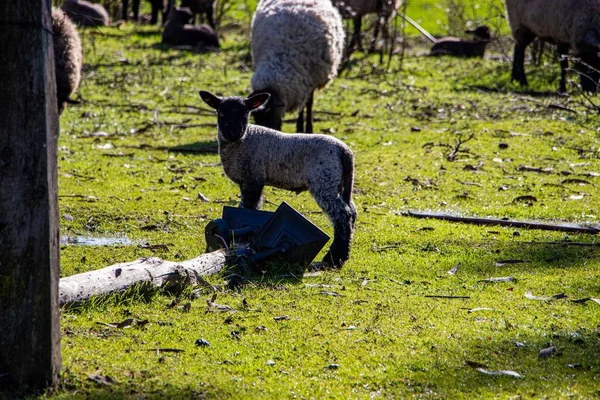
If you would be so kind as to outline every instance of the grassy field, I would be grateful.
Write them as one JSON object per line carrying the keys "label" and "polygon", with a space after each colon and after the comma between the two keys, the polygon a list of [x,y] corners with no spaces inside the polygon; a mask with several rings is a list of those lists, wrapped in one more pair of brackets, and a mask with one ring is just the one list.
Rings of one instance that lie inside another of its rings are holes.
{"label": "grassy field", "polygon": [[[253,277],[239,292],[224,288],[222,276],[209,278],[218,289],[215,302],[232,308],[225,312],[206,305],[214,293],[205,289],[196,297],[188,289],[177,306],[169,307],[174,297],[165,293],[93,302],[77,310],[61,311],[63,367],[61,388],[40,397],[53,399],[190,398],[559,398],[596,398],[600,396],[600,303],[573,299],[600,298],[600,250],[594,236],[421,220],[403,216],[406,210],[435,210],[467,215],[598,223],[600,169],[597,110],[571,85],[571,97],[556,97],[558,66],[550,60],[540,66],[526,65],[531,87],[526,92],[510,82],[510,64],[500,55],[483,60],[416,57],[424,49],[412,46],[402,65],[396,56],[385,70],[374,56],[355,55],[350,66],[332,85],[315,96],[316,130],[343,139],[356,154],[355,201],[359,211],[351,258],[341,271],[329,271],[300,279],[288,278],[279,266]],[[61,234],[72,238],[125,237],[129,244],[104,246],[63,245],[61,249],[62,277],[150,255],[172,260],[190,259],[204,252],[204,225],[221,214],[222,206],[238,204],[238,188],[224,176],[216,150],[216,118],[198,98],[200,88],[224,95],[248,95],[251,72],[247,34],[249,15],[241,3],[224,22],[222,52],[204,53],[164,48],[157,28],[132,26],[82,31],[86,64],[80,94],[84,102],[62,114],[59,153]],[[267,210],[285,200],[331,235],[331,226],[309,195],[266,188]],[[444,13],[434,7],[419,17],[436,34],[448,33],[434,24]],[[149,321],[124,330],[101,325],[128,318]],[[522,377],[486,375],[475,367],[490,371],[511,370]],[[115,382],[107,386],[88,379],[93,374],[111,377]],[[558,351],[540,358],[539,351],[554,345]],[[540,300],[527,295],[543,297],[564,293],[567,297]],[[197,338],[211,342],[209,347],[195,346]],[[156,352],[155,348],[175,348],[182,352]],[[295,130],[292,115],[283,130]],[[196,148],[197,154],[184,153],[181,148]],[[426,296],[464,296],[454,300]],[[485,281],[497,277],[513,278],[498,282]],[[180,306],[189,301],[192,308],[187,312]],[[523,260],[514,264],[498,263],[503,260]]]}

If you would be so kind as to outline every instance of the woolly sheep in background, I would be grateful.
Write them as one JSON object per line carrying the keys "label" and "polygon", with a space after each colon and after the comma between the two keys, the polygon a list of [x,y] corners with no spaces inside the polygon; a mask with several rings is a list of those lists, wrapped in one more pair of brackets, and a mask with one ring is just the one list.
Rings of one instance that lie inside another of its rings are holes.
{"label": "woolly sheep in background", "polygon": [[197,26],[189,23],[193,20],[193,13],[187,8],[173,8],[170,13],[162,34],[162,42],[166,44],[175,45],[182,45],[212,47],[219,48],[219,40],[213,29],[206,25],[201,25]]}
{"label": "woolly sheep in background", "polygon": [[109,25],[109,15],[105,8],[101,4],[96,4],[83,0],[65,0],[61,8],[74,23],[83,26],[105,26]]}
{"label": "woolly sheep in background", "polygon": [[52,21],[55,69],[57,98],[57,102],[59,114],[63,111],[67,103],[71,102],[70,97],[75,91],[79,85],[81,77],[82,62],[82,49],[79,35],[74,25],[64,12],[57,8],[52,9]]}
{"label": "woolly sheep in background", "polygon": [[327,135],[285,134],[269,128],[248,124],[250,112],[259,111],[269,99],[269,93],[259,93],[244,99],[237,97],[220,98],[202,90],[199,94],[205,103],[217,110],[218,140],[220,155],[225,174],[241,187],[241,207],[253,209],[259,208],[262,200],[262,192],[265,185],[298,192],[308,190],[317,203],[330,219],[334,227],[334,239],[330,249],[322,262],[340,268],[349,257],[351,240],[357,215],[357,211],[352,199],[352,192],[354,176],[354,157],[352,151],[342,141]]}
{"label": "woolly sheep in background", "polygon": [[[512,79],[519,81],[522,86],[528,85],[524,69],[525,48],[537,37],[555,43],[561,55],[568,54],[569,48],[573,51],[574,55],[597,70],[600,69],[600,59],[598,55],[600,48],[600,0],[506,0],[506,11],[509,24],[516,43],[514,53]],[[583,89],[587,91],[596,91],[600,74],[578,63],[577,68],[581,73],[581,82]],[[569,61],[565,58],[560,58],[561,74],[559,92],[566,92],[566,71]]]}
{"label": "woolly sheep in background", "polygon": [[[251,81],[252,91],[257,92],[268,92],[271,96],[269,103],[265,109],[254,114],[257,124],[280,130],[284,113],[300,110],[297,122],[297,132],[305,132],[312,133],[312,107],[314,90],[324,87],[335,78],[343,56],[345,36],[341,16],[330,0],[261,0],[253,17],[251,47],[254,73]],[[304,109],[305,105],[307,109],[306,128],[304,128]]]}
{"label": "woolly sheep in background", "polygon": [[375,30],[373,40],[369,49],[374,51],[379,32],[381,29],[383,37],[387,39],[389,23],[393,19],[403,0],[335,0],[333,4],[338,8],[345,19],[353,19],[354,31],[348,47],[350,53],[356,46],[359,51],[363,51],[361,37],[362,17],[371,14],[377,14],[382,17],[375,26]]}

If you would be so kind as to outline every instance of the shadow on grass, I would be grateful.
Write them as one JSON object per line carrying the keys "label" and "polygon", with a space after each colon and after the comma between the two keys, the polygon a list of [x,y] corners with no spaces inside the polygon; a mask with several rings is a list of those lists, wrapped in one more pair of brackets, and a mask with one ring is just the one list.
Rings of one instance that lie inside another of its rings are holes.
{"label": "shadow on grass", "polygon": [[81,399],[100,399],[104,400],[109,399],[179,399],[197,399],[216,398],[214,399],[226,398],[230,396],[207,383],[206,387],[210,388],[205,390],[200,382],[196,387],[180,387],[165,382],[159,390],[155,388],[145,391],[138,390],[134,387],[141,385],[131,385],[122,382],[118,382],[110,385],[104,385],[98,384],[98,387],[74,388],[70,388],[68,380],[62,383],[60,389],[54,391],[50,391],[40,396],[41,393],[29,392],[22,389],[18,390],[2,392],[0,388],[0,400],[29,399],[47,398],[66,399],[72,400]]}
{"label": "shadow on grass", "polygon": [[218,142],[215,140],[211,140],[207,141],[200,141],[192,143],[179,145],[165,148],[170,152],[184,153],[193,154],[213,154],[218,153]]}

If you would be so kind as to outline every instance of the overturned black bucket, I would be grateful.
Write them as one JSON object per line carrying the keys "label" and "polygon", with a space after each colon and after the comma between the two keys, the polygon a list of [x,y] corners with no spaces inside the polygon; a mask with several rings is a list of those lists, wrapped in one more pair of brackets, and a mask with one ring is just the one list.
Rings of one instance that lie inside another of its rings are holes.
{"label": "overturned black bucket", "polygon": [[257,263],[262,261],[279,259],[284,261],[306,265],[310,263],[328,241],[330,237],[287,203],[283,202],[275,212],[270,212],[239,208],[223,207],[223,219],[211,220],[205,229],[205,236],[208,250],[212,251],[221,248],[228,248],[236,244],[247,243],[250,247],[250,251],[246,250],[238,257],[244,259],[245,263]]}

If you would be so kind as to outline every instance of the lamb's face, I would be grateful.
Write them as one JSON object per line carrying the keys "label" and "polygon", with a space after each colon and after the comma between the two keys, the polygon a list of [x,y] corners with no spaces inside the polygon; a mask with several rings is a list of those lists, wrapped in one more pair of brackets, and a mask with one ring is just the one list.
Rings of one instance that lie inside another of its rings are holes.
{"label": "lamb's face", "polygon": [[235,142],[241,139],[245,133],[248,125],[249,112],[242,98],[230,97],[226,99],[225,97],[217,109],[217,122],[220,135],[226,140],[230,142]]}
{"label": "lamb's face", "polygon": [[222,98],[214,95],[206,91],[200,91],[200,96],[205,103],[217,111],[217,122],[220,139],[230,142],[235,142],[241,139],[246,132],[248,124],[248,120],[250,112],[261,109],[271,96],[267,93],[259,93],[251,96],[245,99],[238,97],[228,97]]}

